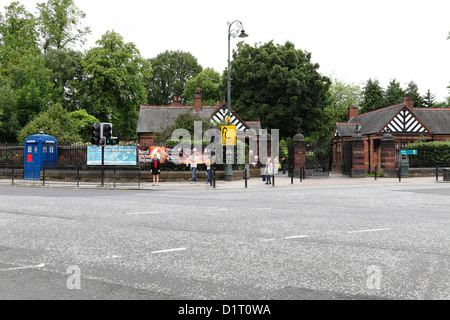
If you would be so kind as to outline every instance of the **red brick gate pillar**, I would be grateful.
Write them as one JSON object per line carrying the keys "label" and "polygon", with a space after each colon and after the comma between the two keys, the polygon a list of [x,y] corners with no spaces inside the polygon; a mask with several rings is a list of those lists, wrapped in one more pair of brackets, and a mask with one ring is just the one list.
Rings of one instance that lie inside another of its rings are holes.
{"label": "red brick gate pillar", "polygon": [[351,177],[355,178],[360,177],[365,177],[365,152],[364,141],[361,134],[357,133],[355,133],[354,135],[353,133],[351,144],[352,142],[352,164]]}
{"label": "red brick gate pillar", "polygon": [[306,151],[305,140],[304,136],[300,133],[296,134],[293,139],[294,151],[294,177],[300,177],[300,171],[303,166],[305,166],[306,162]]}
{"label": "red brick gate pillar", "polygon": [[384,135],[381,141],[381,167],[384,171],[384,176],[388,178],[396,178],[397,174],[395,155],[396,151],[395,146],[395,140],[392,134],[384,134]]}

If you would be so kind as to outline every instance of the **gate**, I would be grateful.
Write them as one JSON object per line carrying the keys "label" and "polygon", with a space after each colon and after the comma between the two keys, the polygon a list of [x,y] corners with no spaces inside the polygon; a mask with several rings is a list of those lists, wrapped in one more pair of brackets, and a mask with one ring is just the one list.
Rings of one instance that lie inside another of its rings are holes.
{"label": "gate", "polygon": [[313,177],[329,177],[330,165],[330,159],[329,155],[330,151],[329,146],[331,145],[327,142],[321,142],[323,143],[318,143],[314,145],[307,144],[306,149],[306,176]]}
{"label": "gate", "polygon": [[[324,142],[313,145],[307,145],[305,148],[306,157],[306,161],[303,174],[303,177],[329,177],[330,166],[329,147],[330,146],[328,142]],[[294,150],[294,145],[292,141],[288,147],[288,163],[289,177],[294,176],[294,169],[298,170],[301,168],[294,168],[295,155]]]}

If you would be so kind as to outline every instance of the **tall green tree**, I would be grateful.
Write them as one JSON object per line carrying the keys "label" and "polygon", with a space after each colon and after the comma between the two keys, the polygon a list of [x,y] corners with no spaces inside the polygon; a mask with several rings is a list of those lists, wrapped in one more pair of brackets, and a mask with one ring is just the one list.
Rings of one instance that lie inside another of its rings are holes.
{"label": "tall green tree", "polygon": [[39,28],[42,39],[42,47],[45,52],[51,48],[58,49],[69,48],[74,45],[80,44],[84,44],[86,40],[86,36],[91,33],[90,27],[82,26],[82,20],[86,17],[85,13],[76,6],[73,0],[49,0],[46,2],[36,4],[39,11]]}
{"label": "tall green tree", "polygon": [[187,104],[187,98],[184,96],[185,92],[185,86],[188,80],[198,75],[203,69],[198,63],[196,58],[191,53],[179,51],[166,51],[159,54],[154,58],[150,59],[149,60],[152,70],[153,76],[147,79],[148,102],[147,103],[151,105],[170,105],[174,97],[176,96],[180,97],[183,104]]}
{"label": "tall green tree", "polygon": [[216,102],[221,100],[221,96],[220,85],[221,77],[219,73],[215,71],[211,68],[207,68],[196,76],[192,78],[187,81],[185,86],[184,95],[187,101],[186,105],[194,105],[194,94],[197,87],[202,91],[202,104],[212,106],[216,105]]}
{"label": "tall green tree", "polygon": [[17,133],[20,127],[19,123],[18,114],[16,106],[16,98],[13,88],[12,90],[11,80],[0,76],[0,142],[4,143],[9,142],[9,143],[16,142],[17,138]]}
{"label": "tall green tree", "polygon": [[424,107],[424,104],[423,99],[419,92],[417,84],[413,81],[410,81],[407,86],[406,90],[405,91],[406,95],[412,96],[414,103],[414,107],[416,108],[420,108]]}
{"label": "tall green tree", "polygon": [[76,51],[69,49],[49,49],[44,53],[45,67],[51,70],[51,80],[54,85],[55,95],[55,101],[60,102],[67,110],[72,111],[83,107],[77,105],[74,96],[76,92],[76,83],[83,81],[83,69],[81,63],[83,56],[81,52]]}
{"label": "tall green tree", "polygon": [[20,130],[18,137],[19,141],[22,141],[30,135],[39,133],[40,129],[43,129],[45,134],[53,135],[57,139],[59,144],[69,144],[73,143],[84,142],[80,134],[80,128],[79,121],[73,116],[58,103],[57,103],[36,117]]}
{"label": "tall green tree", "polygon": [[384,90],[380,85],[378,79],[372,80],[371,78],[367,81],[363,91],[363,100],[361,104],[360,113],[364,113],[372,111],[381,108],[385,106],[384,95]]}
{"label": "tall green tree", "polygon": [[39,52],[38,43],[38,33],[36,29],[37,23],[36,19],[32,14],[27,11],[23,5],[16,1],[5,7],[5,11],[4,16],[0,11],[0,67],[4,68],[9,64],[15,62],[26,53],[35,54]]}
{"label": "tall green tree", "polygon": [[283,45],[275,45],[272,41],[265,44],[252,46],[248,44],[240,43],[237,51],[233,51],[233,60],[231,64],[231,77],[232,81],[231,88],[231,108],[246,120],[255,120],[260,119],[263,128],[279,129],[281,137],[291,137],[297,132],[298,124],[302,121],[302,130],[307,134],[313,131],[321,129],[321,117],[327,102],[327,94],[331,80],[318,72],[319,65],[311,61],[311,53],[296,49],[292,42],[287,42]]}
{"label": "tall green tree", "polygon": [[54,98],[54,93],[53,84],[51,81],[51,71],[45,67],[45,62],[41,54],[35,55],[27,54],[20,59],[20,63],[11,66],[8,70],[11,87],[14,91],[16,101],[17,113],[20,127],[25,125],[40,113],[47,110]]}
{"label": "tall green tree", "polygon": [[405,96],[405,92],[401,87],[400,83],[394,79],[392,80],[391,80],[387,88],[386,89],[384,96],[384,100],[385,100],[384,106],[389,106],[398,104],[403,102],[404,96]]}
{"label": "tall green tree", "polygon": [[427,93],[422,97],[423,101],[423,106],[427,108],[431,108],[435,107],[436,103],[435,99],[435,95],[431,93],[430,89],[428,89]]}
{"label": "tall green tree", "polygon": [[96,117],[103,122],[113,122],[113,135],[117,136],[122,139],[135,138],[140,104],[145,103],[147,96],[143,79],[151,77],[150,68],[147,61],[141,57],[140,52],[132,42],[126,43],[121,35],[113,31],[109,31],[96,42],[97,46],[88,51],[82,62],[85,78],[78,88],[79,105],[84,106],[88,113]]}

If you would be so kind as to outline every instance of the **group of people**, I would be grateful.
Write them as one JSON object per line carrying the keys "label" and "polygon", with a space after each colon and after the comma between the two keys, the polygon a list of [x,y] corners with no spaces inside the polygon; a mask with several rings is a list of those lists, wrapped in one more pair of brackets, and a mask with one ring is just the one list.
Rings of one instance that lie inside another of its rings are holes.
{"label": "group of people", "polygon": [[[279,169],[279,161],[277,156],[272,163],[270,156],[267,160],[266,164],[262,173],[262,177],[266,184],[272,184],[271,176],[277,174]],[[191,179],[190,184],[197,183],[196,173],[197,175],[199,157],[195,149],[194,149],[191,155],[187,158],[186,162],[186,166],[190,166],[191,175]],[[159,176],[161,172],[161,167],[160,160],[155,152],[151,161],[151,168],[153,179],[153,186],[159,186]],[[211,184],[211,159],[209,156],[206,158],[207,180],[207,184]],[[283,157],[282,160],[281,167],[283,171],[283,174],[286,174],[286,163],[287,165],[286,157]]]}
{"label": "group of people", "polygon": [[[273,175],[277,174],[280,166],[278,156],[274,159],[273,163],[270,157],[268,157],[267,161],[262,173],[262,181],[266,183],[267,184],[272,184],[271,177]],[[281,168],[283,172],[283,174],[286,174],[286,170],[287,162],[286,156],[282,158]]]}
{"label": "group of people", "polygon": [[[198,164],[199,156],[194,148],[192,155],[187,158],[186,162],[186,166],[190,166],[191,175],[191,179],[190,184],[197,183],[196,175],[198,168]],[[161,171],[161,164],[159,158],[155,152],[151,161],[150,166],[152,173],[153,178],[153,182],[152,186],[159,186],[159,178]],[[207,176],[207,184],[211,184],[211,160],[209,155],[206,160]]]}

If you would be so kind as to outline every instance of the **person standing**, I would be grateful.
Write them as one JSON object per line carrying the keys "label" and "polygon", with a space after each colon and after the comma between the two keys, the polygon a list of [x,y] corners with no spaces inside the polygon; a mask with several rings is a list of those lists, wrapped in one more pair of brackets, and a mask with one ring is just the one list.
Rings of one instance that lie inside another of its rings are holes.
{"label": "person standing", "polygon": [[192,177],[191,180],[191,184],[197,182],[196,176],[197,168],[197,158],[196,149],[193,149],[192,155],[188,158],[186,162],[186,166],[189,166],[190,164],[190,169]]}
{"label": "person standing", "polygon": [[[156,153],[153,155],[153,159],[151,161],[151,168],[153,179],[153,185],[151,186],[155,186],[155,182],[157,187],[158,185],[159,187],[159,176],[161,171],[160,170],[160,161]],[[155,181],[156,179],[156,182]]]}
{"label": "person standing", "polygon": [[273,170],[275,175],[278,174],[279,166],[279,158],[280,157],[276,156],[273,162]]}
{"label": "person standing", "polygon": [[273,170],[273,165],[270,157],[267,159],[265,171],[266,175],[266,184],[271,184],[271,175],[272,175],[274,171]]}
{"label": "person standing", "polygon": [[283,174],[286,174],[287,162],[287,160],[285,156],[283,156],[282,161],[282,168]]}
{"label": "person standing", "polygon": [[210,184],[211,182],[211,160],[210,156],[207,156],[206,162],[207,176],[207,182],[205,183]]}

